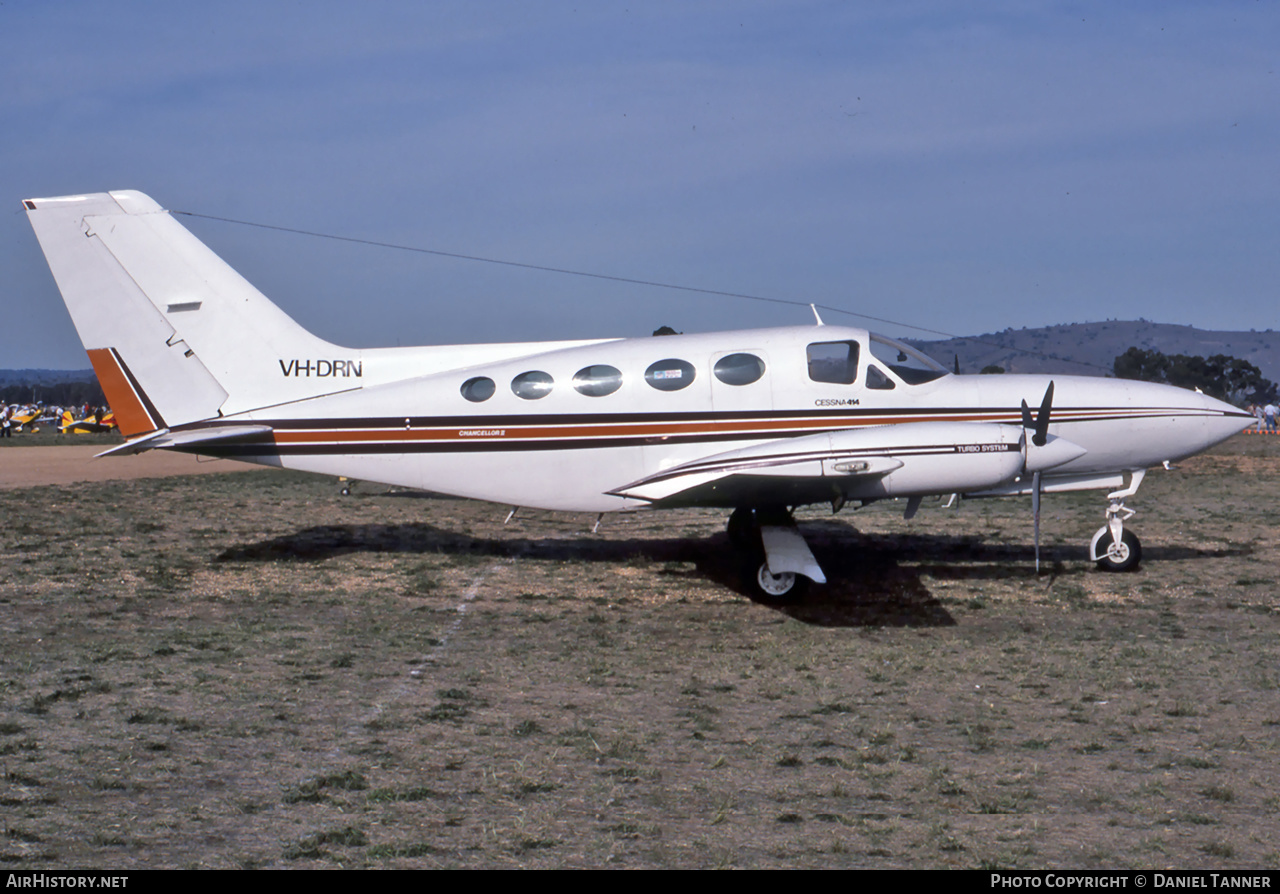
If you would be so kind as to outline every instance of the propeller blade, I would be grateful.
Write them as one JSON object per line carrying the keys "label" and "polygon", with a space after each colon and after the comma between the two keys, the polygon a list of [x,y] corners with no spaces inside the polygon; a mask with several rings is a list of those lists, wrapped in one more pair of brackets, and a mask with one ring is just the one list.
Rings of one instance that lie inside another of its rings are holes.
{"label": "propeller blade", "polygon": [[[1046,446],[1054,386],[1053,380],[1048,386],[1041,404],[1035,423],[1033,442],[1036,446]],[[1024,417],[1029,416],[1029,410],[1024,410]]]}
{"label": "propeller blade", "polygon": [[1025,430],[1034,430],[1035,426],[1031,416],[1030,410],[1024,398],[1021,403],[1022,421],[1022,425]]}
{"label": "propeller blade", "polygon": [[1032,499],[1035,553],[1035,567],[1037,576],[1040,571],[1040,514],[1041,492],[1041,472],[1033,472],[1032,493]]}

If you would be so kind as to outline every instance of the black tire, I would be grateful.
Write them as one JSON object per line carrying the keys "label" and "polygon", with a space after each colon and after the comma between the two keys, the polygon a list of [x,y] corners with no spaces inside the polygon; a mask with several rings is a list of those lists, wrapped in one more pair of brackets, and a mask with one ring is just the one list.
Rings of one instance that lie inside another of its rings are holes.
{"label": "black tire", "polygon": [[788,572],[776,576],[769,572],[766,563],[758,560],[752,562],[747,569],[749,586],[756,599],[763,603],[776,605],[796,603],[803,599],[809,588],[811,581],[805,576]]}
{"label": "black tire", "polygon": [[1127,529],[1122,532],[1121,542],[1117,544],[1113,539],[1107,544],[1107,548],[1102,557],[1097,561],[1097,565],[1101,570],[1113,572],[1126,572],[1136,570],[1141,560],[1141,545],[1137,536],[1131,531]]}

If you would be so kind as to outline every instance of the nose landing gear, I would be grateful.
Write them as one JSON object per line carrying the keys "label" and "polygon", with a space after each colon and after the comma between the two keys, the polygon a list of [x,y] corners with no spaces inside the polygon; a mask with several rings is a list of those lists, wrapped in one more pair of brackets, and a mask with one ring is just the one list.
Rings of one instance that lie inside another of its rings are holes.
{"label": "nose landing gear", "polygon": [[1124,528],[1124,522],[1137,513],[1125,506],[1124,499],[1135,494],[1147,472],[1144,468],[1132,472],[1129,487],[1108,494],[1109,505],[1106,511],[1107,523],[1094,534],[1090,546],[1090,558],[1097,563],[1099,568],[1106,571],[1123,572],[1136,569],[1141,559],[1141,545],[1137,536],[1131,531]]}

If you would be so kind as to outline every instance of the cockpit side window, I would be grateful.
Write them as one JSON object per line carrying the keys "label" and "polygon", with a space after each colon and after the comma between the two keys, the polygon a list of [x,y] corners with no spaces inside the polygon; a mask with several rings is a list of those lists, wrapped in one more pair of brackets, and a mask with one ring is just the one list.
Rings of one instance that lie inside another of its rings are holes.
{"label": "cockpit side window", "polygon": [[857,342],[848,341],[810,343],[807,348],[808,371],[810,379],[816,382],[839,384],[851,384],[856,380],[859,354]]}
{"label": "cockpit side window", "polygon": [[875,390],[891,390],[896,387],[895,383],[882,371],[874,364],[869,364],[867,368],[866,383],[867,388]]}
{"label": "cockpit side window", "polygon": [[870,344],[870,353],[891,372],[908,385],[916,385],[935,380],[948,374],[947,370],[915,349],[902,343],[872,334]]}

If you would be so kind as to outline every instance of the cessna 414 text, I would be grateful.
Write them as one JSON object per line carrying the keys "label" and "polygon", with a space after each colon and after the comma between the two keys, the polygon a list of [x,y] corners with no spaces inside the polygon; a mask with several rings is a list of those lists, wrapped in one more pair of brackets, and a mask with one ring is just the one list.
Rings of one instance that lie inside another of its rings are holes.
{"label": "cessna 414 text", "polygon": [[809,326],[644,338],[352,350],[325,342],[300,327],[148,197],[136,191],[26,200],[26,211],[127,443],[106,453],[127,454],[160,448],[367,480],[528,507],[592,512],[700,506],[730,508],[729,537],[755,559],[753,584],[768,598],[794,597],[807,580],[826,580],[789,514],[798,505],[905,498],[909,518],[925,496],[959,493],[968,496],[1031,495],[1037,514],[1041,491],[1109,490],[1106,520],[1089,545],[1092,559],[1113,570],[1133,568],[1141,555],[1124,500],[1135,493],[1148,467],[1197,453],[1243,429],[1251,420],[1242,410],[1195,392],[1143,382],[1075,376],[955,376],[909,347],[853,327]]}

